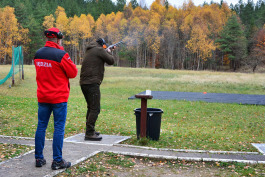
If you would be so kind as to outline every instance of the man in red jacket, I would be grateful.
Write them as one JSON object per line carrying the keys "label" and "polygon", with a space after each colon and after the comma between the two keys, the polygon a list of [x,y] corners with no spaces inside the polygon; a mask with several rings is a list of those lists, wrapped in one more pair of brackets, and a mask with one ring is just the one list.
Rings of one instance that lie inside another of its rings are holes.
{"label": "man in red jacket", "polygon": [[35,151],[36,167],[41,167],[47,163],[43,155],[43,152],[45,140],[45,135],[51,112],[53,112],[54,120],[53,149],[53,161],[51,167],[54,170],[58,169],[67,168],[71,166],[71,162],[66,162],[62,157],[62,153],[64,134],[65,125],[67,112],[67,105],[70,89],[69,78],[76,78],[78,71],[75,64],[71,60],[69,54],[65,52],[62,46],[62,42],[63,34],[56,28],[51,28],[44,32],[47,39],[45,46],[37,51],[34,58],[34,62],[36,70],[37,91],[38,105],[38,124],[35,136]]}

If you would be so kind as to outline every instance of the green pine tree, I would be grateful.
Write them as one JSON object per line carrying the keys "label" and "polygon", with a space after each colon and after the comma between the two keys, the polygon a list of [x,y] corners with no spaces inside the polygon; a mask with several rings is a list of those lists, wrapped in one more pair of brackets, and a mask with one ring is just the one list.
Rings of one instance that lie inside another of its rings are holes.
{"label": "green pine tree", "polygon": [[130,2],[132,5],[133,9],[134,9],[140,5],[138,4],[137,0],[131,0]]}
{"label": "green pine tree", "polygon": [[216,43],[218,43],[220,48],[224,54],[227,54],[230,61],[230,67],[235,71],[238,67],[239,69],[242,60],[245,56],[246,52],[246,38],[243,31],[242,26],[239,21],[236,15],[234,15],[229,18],[220,35],[220,39],[216,40]]}
{"label": "green pine tree", "polygon": [[118,11],[122,12],[124,7],[126,4],[126,0],[117,0],[117,5],[116,3],[117,11]]}

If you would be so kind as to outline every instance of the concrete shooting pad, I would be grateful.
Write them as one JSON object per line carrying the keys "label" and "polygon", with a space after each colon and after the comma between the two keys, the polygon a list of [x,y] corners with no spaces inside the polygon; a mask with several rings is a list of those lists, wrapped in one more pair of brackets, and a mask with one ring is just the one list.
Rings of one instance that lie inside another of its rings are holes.
{"label": "concrete shooting pad", "polygon": [[[177,149],[169,149],[145,147],[122,144],[114,144],[130,137],[117,136],[115,135],[102,135],[103,137],[102,141],[84,141],[84,133],[83,133],[66,138],[64,142],[63,157],[74,165],[75,165],[101,152],[104,153],[108,153],[108,152],[117,154],[141,157],[162,159],[175,160],[200,161],[211,162],[234,162],[254,164],[260,163],[261,164],[265,164],[265,156],[260,154],[259,152],[245,152],[223,151],[209,151],[199,150]],[[45,143],[44,154],[47,162],[48,163],[41,168],[35,168],[34,149],[26,153],[14,158],[0,162],[0,176],[17,177],[26,177],[30,176],[39,177],[53,177],[66,169],[56,170],[51,170],[52,154],[52,140],[46,140]],[[13,137],[0,135],[0,143],[15,144],[34,146],[34,138],[22,137]],[[263,148],[261,146],[259,150]]]}
{"label": "concrete shooting pad", "polygon": [[258,149],[258,151],[264,155],[265,155],[265,144],[252,143],[253,146]]}
{"label": "concrete shooting pad", "polygon": [[71,142],[76,143],[89,144],[106,145],[112,145],[117,144],[130,138],[132,138],[129,136],[125,136],[111,135],[107,135],[101,134],[102,138],[102,140],[100,141],[94,141],[84,140],[85,135],[84,133],[80,133],[80,134],[75,135],[64,139],[64,142]]}
{"label": "concrete shooting pad", "polygon": [[[201,101],[213,103],[235,103],[239,104],[256,105],[265,105],[265,95],[258,95],[238,94],[217,93],[196,92],[184,92],[164,91],[152,91],[151,94],[153,97],[153,99],[164,100],[176,100],[197,101]],[[136,96],[132,96],[127,99],[136,99]],[[143,95],[147,92],[145,91],[142,92],[135,95],[137,95],[143,94]]]}

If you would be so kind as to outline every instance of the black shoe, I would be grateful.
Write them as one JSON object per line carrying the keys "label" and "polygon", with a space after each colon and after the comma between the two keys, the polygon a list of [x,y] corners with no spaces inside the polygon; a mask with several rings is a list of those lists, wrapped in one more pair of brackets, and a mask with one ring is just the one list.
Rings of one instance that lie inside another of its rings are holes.
{"label": "black shoe", "polygon": [[54,171],[55,170],[66,168],[69,168],[71,166],[71,162],[67,162],[63,159],[62,158],[61,162],[59,162],[53,161],[51,167]]}
{"label": "black shoe", "polygon": [[41,167],[46,164],[46,160],[44,159],[36,159],[36,167]]}
{"label": "black shoe", "polygon": [[101,141],[102,140],[102,136],[98,134],[97,134],[95,131],[93,135],[85,135],[85,140],[97,141]]}

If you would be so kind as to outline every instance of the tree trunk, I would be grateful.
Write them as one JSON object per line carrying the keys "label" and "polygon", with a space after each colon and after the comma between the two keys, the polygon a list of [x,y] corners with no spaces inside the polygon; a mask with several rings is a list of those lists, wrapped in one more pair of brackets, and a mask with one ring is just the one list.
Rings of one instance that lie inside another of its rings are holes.
{"label": "tree trunk", "polygon": [[139,68],[140,64],[139,53],[139,46],[137,43],[136,50],[136,68]]}
{"label": "tree trunk", "polygon": [[116,56],[117,60],[116,65],[119,66],[120,66],[120,60],[118,52],[116,50],[116,54],[117,58]]}
{"label": "tree trunk", "polygon": [[156,57],[156,53],[153,49],[153,51],[152,54],[153,52],[152,57],[152,68],[155,68]]}
{"label": "tree trunk", "polygon": [[200,67],[200,63],[199,50],[196,54],[198,55],[196,57],[198,62],[197,65],[197,71],[198,71]]}

